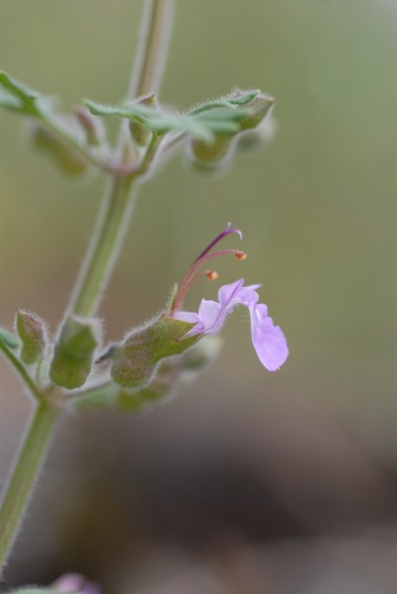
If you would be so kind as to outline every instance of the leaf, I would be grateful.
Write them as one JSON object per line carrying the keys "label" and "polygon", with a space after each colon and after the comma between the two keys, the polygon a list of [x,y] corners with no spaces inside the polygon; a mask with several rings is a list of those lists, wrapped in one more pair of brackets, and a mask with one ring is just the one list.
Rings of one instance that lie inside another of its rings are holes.
{"label": "leaf", "polygon": [[89,100],[85,100],[85,104],[93,115],[123,117],[144,124],[148,129],[157,134],[164,134],[170,132],[176,132],[188,135],[209,144],[214,143],[215,133],[226,133],[233,134],[239,131],[240,127],[238,122],[247,116],[247,110],[221,107],[212,109],[208,112],[194,114],[186,113],[166,113],[155,108],[135,103],[127,103],[120,106],[111,106],[99,104]]}
{"label": "leaf", "polygon": [[13,78],[3,71],[0,71],[0,106],[17,111],[30,116],[39,116],[42,114],[43,106],[43,99],[39,93],[29,88],[22,83]]}
{"label": "leaf", "polygon": [[20,344],[18,340],[12,333],[7,330],[3,328],[0,328],[0,339],[7,347],[11,349],[15,349],[18,348],[19,344]]}

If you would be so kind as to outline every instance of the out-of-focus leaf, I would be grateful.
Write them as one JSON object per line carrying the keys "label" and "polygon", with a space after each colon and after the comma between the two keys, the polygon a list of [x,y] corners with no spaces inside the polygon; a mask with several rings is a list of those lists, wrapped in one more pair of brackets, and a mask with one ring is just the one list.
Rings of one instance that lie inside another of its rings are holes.
{"label": "out-of-focus leaf", "polygon": [[29,116],[39,116],[42,114],[46,104],[48,103],[48,99],[28,87],[22,83],[13,78],[3,71],[0,71],[0,106],[16,111]]}
{"label": "out-of-focus leaf", "polygon": [[18,340],[12,333],[7,330],[3,328],[0,328],[0,339],[8,348],[12,349],[16,349],[19,345],[20,344]]}
{"label": "out-of-focus leaf", "polygon": [[235,109],[223,107],[215,108],[195,114],[183,113],[167,113],[148,106],[135,103],[127,103],[120,106],[111,106],[99,104],[86,99],[85,103],[92,114],[103,116],[118,116],[139,122],[155,133],[162,134],[169,132],[176,132],[188,135],[209,144],[214,143],[215,133],[235,133],[240,130],[239,121],[247,117],[248,112],[244,109]]}

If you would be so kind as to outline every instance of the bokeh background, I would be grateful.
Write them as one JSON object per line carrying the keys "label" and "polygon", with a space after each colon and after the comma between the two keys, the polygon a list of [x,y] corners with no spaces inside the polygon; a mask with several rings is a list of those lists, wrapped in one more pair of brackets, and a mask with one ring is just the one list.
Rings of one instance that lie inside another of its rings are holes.
{"label": "bokeh background", "polygon": [[[125,329],[154,315],[163,305],[173,283],[181,279],[193,258],[230,221],[243,230],[247,262],[223,261],[217,265],[223,283],[244,276],[249,283],[262,282],[261,297],[288,337],[291,356],[282,370],[271,375],[260,366],[250,342],[248,320],[242,311],[232,316],[223,334],[225,345],[219,360],[187,394],[143,417],[126,417],[101,411],[62,420],[7,572],[8,587],[29,583],[48,584],[64,571],[81,571],[104,586],[105,592],[172,594],[260,594],[397,593],[397,233],[397,73],[396,0],[314,0],[178,1],[167,68],[160,96],[166,104],[182,107],[241,88],[259,88],[277,97],[277,136],[266,150],[241,154],[224,177],[200,176],[177,154],[141,191],[136,213],[101,311],[109,340],[119,338]],[[67,179],[28,145],[26,129],[17,117],[0,112],[0,138],[0,325],[10,327],[17,306],[39,313],[55,332],[85,251],[103,188],[103,178]],[[0,5],[0,67],[45,93],[60,95],[66,108],[85,97],[115,103],[124,95],[137,39],[142,2],[122,0],[2,1]],[[2,361],[0,401],[0,477],[3,482],[31,408],[19,384]],[[204,282],[192,291],[188,304],[193,310],[202,296],[213,297],[218,287]]]}

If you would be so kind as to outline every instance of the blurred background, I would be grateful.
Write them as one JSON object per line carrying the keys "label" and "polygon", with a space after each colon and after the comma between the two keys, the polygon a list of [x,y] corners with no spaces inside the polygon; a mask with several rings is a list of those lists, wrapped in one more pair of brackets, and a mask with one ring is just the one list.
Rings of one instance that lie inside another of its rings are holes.
{"label": "blurred background", "polygon": [[[397,118],[397,2],[393,0],[270,0],[177,2],[172,41],[160,99],[180,108],[242,88],[259,88],[278,98],[274,114],[279,126],[273,143],[265,150],[240,154],[225,176],[200,175],[178,154],[141,191],[133,222],[101,310],[108,340],[118,340],[126,329],[152,316],[163,306],[173,282],[181,280],[189,264],[229,220],[243,230],[247,262],[221,261],[216,266],[223,284],[244,276],[248,283],[263,283],[260,296],[288,338],[291,356],[282,370],[271,375],[260,365],[250,342],[248,317],[238,310],[223,332],[225,344],[218,362],[186,394],[149,414],[137,417],[97,412],[62,420],[8,568],[7,587],[28,583],[47,584],[66,571],[80,571],[103,585],[105,592],[152,594],[344,594],[386,594],[397,592],[397,266]],[[41,314],[54,333],[62,316],[94,222],[104,184],[102,177],[70,180],[28,146],[26,128],[17,116],[0,112],[0,138],[0,325],[11,328],[17,306]],[[137,39],[142,2],[122,0],[4,1],[0,5],[0,67],[42,92],[62,96],[65,109],[86,97],[114,104],[124,95]],[[1,360],[0,423],[0,480],[4,481],[31,406],[6,364]],[[187,304],[193,311],[202,296],[213,298],[220,284],[201,283],[192,290]]]}

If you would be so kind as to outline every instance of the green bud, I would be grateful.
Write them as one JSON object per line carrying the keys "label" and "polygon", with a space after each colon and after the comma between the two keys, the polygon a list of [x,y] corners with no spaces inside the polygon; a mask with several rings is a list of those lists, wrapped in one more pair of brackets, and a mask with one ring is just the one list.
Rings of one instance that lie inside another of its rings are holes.
{"label": "green bud", "polygon": [[158,363],[164,358],[180,354],[199,340],[200,334],[186,339],[182,338],[193,326],[193,324],[174,319],[165,315],[161,316],[142,328],[135,330],[115,352],[111,372],[113,380],[123,388],[138,389],[147,384],[154,376]]}
{"label": "green bud", "polygon": [[277,130],[277,121],[270,114],[254,129],[249,130],[243,134],[239,135],[238,142],[238,150],[244,150],[242,151],[264,148],[272,142]]}
{"label": "green bud", "polygon": [[241,131],[248,130],[255,128],[260,124],[268,113],[270,109],[274,106],[275,99],[262,93],[260,93],[255,96],[256,97],[245,106],[247,112],[247,116],[239,121]]}
{"label": "green bud", "polygon": [[86,381],[92,367],[95,352],[97,348],[99,340],[97,337],[100,330],[98,320],[84,320],[74,316],[70,316],[65,322],[62,328],[58,339],[55,345],[54,353],[50,368],[50,378],[54,384],[69,389],[74,389],[83,385]]}
{"label": "green bud", "polygon": [[79,155],[67,146],[50,132],[41,126],[35,124],[31,126],[31,138],[35,147],[52,158],[63,172],[70,175],[79,175],[87,171],[88,165],[86,161]]}
{"label": "green bud", "polygon": [[105,135],[101,120],[92,115],[85,107],[79,106],[75,106],[73,111],[76,117],[84,131],[86,136],[86,141],[88,145],[95,146],[99,146],[102,144]]}
{"label": "green bud", "polygon": [[123,390],[118,393],[117,400],[117,408],[123,412],[139,412],[159,403],[163,404],[187,389],[210,364],[217,358],[223,341],[217,336],[205,336],[198,343],[179,357],[164,360],[159,365],[155,375],[148,385],[133,393]]}
{"label": "green bud", "polygon": [[209,144],[199,140],[191,140],[191,152],[192,153],[194,162],[200,166],[206,168],[213,168],[223,163],[231,156],[233,149],[234,135],[218,133],[219,134],[215,134],[215,139],[213,143]]}
{"label": "green bud", "polygon": [[35,363],[43,353],[45,348],[45,329],[43,321],[39,318],[19,309],[16,314],[16,328],[18,335],[22,342],[21,357],[22,360],[25,364],[30,365]]}
{"label": "green bud", "polygon": [[[136,120],[130,120],[129,124],[132,137],[136,144],[143,147],[149,143],[152,133],[148,127],[144,124]],[[144,105],[152,108],[156,107],[156,99],[154,93],[141,98],[137,101],[135,103],[140,105]]]}
{"label": "green bud", "polygon": [[130,413],[138,413],[158,404],[162,404],[179,394],[195,381],[204,370],[217,358],[223,342],[221,338],[214,336],[205,336],[198,342],[180,356],[164,359],[157,367],[155,375],[147,385],[135,391],[123,388],[112,382],[100,387],[90,389],[83,393],[74,401],[73,406],[82,409],[88,409],[94,407],[111,408]]}

